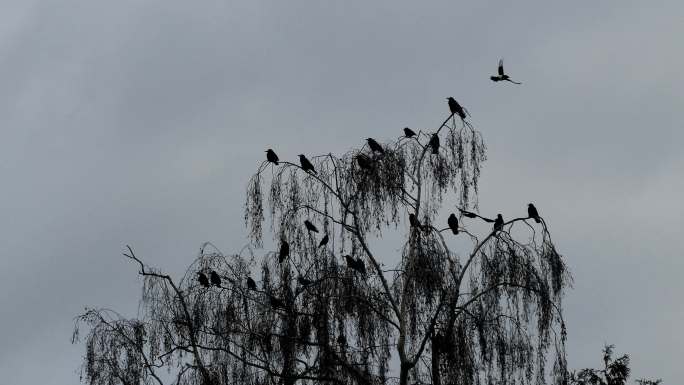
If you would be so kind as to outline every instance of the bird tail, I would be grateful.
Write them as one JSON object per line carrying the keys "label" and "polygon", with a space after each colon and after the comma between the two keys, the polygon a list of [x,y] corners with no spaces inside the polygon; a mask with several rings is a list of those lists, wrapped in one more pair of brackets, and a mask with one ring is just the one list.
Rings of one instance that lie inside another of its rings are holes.
{"label": "bird tail", "polygon": [[535,220],[536,223],[541,223],[541,221],[539,217],[536,217]]}

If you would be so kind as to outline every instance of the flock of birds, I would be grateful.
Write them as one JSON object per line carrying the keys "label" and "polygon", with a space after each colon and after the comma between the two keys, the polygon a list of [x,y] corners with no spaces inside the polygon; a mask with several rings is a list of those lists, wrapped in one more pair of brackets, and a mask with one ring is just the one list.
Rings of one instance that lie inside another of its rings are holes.
{"label": "flock of birds", "polygon": [[[502,214],[497,214],[496,219],[487,218],[475,213],[458,208],[464,217],[471,218],[479,218],[489,223],[493,223],[493,235],[503,230],[505,223]],[[197,272],[200,285],[206,288],[213,286],[221,287],[221,278],[216,271],[211,270],[208,278],[203,272]],[[354,258],[350,255],[343,255],[347,267],[364,276],[366,275],[366,265],[359,257]],[[448,97],[447,101],[452,116],[457,115],[464,121],[469,115],[468,111],[463,107],[452,97]],[[509,75],[505,74],[503,66],[503,60],[499,60],[498,69],[498,74],[490,77],[493,82],[506,81],[516,84],[521,84],[510,79]],[[279,264],[283,264],[290,255],[290,246],[286,240],[282,238],[278,255]],[[304,154],[298,154],[301,170],[313,174],[318,174],[314,166]],[[372,168],[372,159],[364,154],[360,154],[355,157],[359,168],[367,170]],[[452,212],[447,219],[448,227],[454,235],[459,235],[459,224],[458,217]],[[367,138],[366,141],[372,153],[383,155],[385,151],[381,144],[372,138]],[[440,146],[439,136],[435,133],[430,138],[428,145],[432,154],[438,154]],[[422,226],[415,214],[409,213],[409,223],[411,227],[423,230],[428,230],[429,226]],[[536,223],[542,222],[535,206],[529,202],[528,207],[528,218],[534,219]],[[266,149],[266,160],[275,165],[279,165],[280,160],[277,154],[271,149]],[[269,301],[274,308],[285,308],[285,302],[271,295]],[[308,219],[303,222],[306,229],[309,233],[319,233],[318,228]],[[316,283],[300,275],[297,279],[298,284],[305,287]],[[251,277],[247,276],[246,283],[249,290],[258,291],[257,284]],[[406,126],[403,130],[405,138],[413,138],[418,134]],[[318,244],[319,248],[324,246],[329,242],[329,237],[326,233]]]}

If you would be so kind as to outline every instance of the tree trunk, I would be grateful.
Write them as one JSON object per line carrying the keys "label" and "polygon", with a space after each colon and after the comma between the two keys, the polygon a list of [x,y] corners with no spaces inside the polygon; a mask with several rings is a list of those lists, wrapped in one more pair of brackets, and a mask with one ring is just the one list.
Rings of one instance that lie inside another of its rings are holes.
{"label": "tree trunk", "polygon": [[402,362],[400,370],[400,378],[399,385],[408,385],[408,380],[410,367]]}
{"label": "tree trunk", "polygon": [[439,366],[440,360],[439,340],[439,336],[435,334],[431,338],[431,367],[432,381],[432,385],[441,385],[441,379]]}

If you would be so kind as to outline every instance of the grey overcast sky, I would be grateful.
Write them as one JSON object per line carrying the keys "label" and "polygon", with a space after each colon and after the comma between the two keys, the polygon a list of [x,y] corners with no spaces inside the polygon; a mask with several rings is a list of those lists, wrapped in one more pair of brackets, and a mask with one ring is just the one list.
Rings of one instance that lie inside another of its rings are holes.
{"label": "grey overcast sky", "polygon": [[[662,377],[666,384],[680,384],[684,374],[684,279],[683,130],[681,116],[684,105],[684,1],[435,1],[329,1],[0,0],[0,370],[3,385],[76,385],[83,345],[69,345],[74,318],[86,305],[109,307],[134,316],[141,287],[136,268],[121,257],[123,246],[130,243],[149,263],[177,273],[195,257],[202,242],[210,240],[226,252],[235,252],[247,242],[242,217],[246,182],[270,146],[284,159],[302,152],[340,152],[371,136],[381,140],[397,137],[402,127],[428,128],[439,124],[447,111],[445,96],[456,96],[469,110],[489,149],[481,180],[480,208],[485,212],[520,213],[531,200],[550,223],[556,241],[573,271],[575,282],[565,301],[569,333],[570,367],[598,366],[605,341],[632,355],[634,377]],[[503,56],[509,73],[524,84],[496,84],[487,79]]]}

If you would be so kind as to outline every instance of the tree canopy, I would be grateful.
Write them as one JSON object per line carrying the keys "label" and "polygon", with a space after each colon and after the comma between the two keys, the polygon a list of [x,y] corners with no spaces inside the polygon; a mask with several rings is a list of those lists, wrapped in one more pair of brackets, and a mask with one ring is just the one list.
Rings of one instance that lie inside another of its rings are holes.
{"label": "tree canopy", "polygon": [[[282,159],[274,146],[247,185],[245,220],[252,246],[235,255],[224,254],[207,242],[182,277],[175,278],[149,266],[129,248],[124,254],[137,265],[144,279],[140,313],[129,319],[107,309],[90,309],[77,318],[75,339],[83,325],[87,326],[83,379],[90,384],[350,384],[534,384],[568,382],[562,300],[571,279],[562,256],[557,252],[541,208],[528,215],[526,202],[521,202],[520,216],[478,214],[478,181],[486,150],[481,133],[472,125],[466,109],[450,97],[450,113],[434,130],[407,130],[399,139],[382,142],[368,137],[364,145],[342,154],[301,154],[298,160]],[[274,249],[258,257],[255,251],[266,244]],[[213,278],[209,285],[198,281],[198,272]]]}

